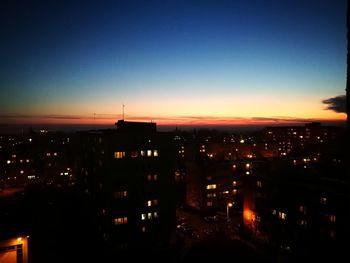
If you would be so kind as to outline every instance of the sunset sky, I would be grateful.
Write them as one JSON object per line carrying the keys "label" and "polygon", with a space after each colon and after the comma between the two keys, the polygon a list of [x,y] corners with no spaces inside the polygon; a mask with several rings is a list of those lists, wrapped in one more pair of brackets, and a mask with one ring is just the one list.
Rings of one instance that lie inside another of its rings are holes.
{"label": "sunset sky", "polygon": [[121,117],[122,105],[125,104],[125,120],[153,121],[162,124],[194,125],[199,124],[232,124],[279,123],[315,120],[344,120],[347,115],[328,110],[322,101],[345,94],[346,70],[346,14],[347,4],[345,0],[289,1],[140,1],[4,1],[0,5],[0,59],[0,124],[112,124]]}

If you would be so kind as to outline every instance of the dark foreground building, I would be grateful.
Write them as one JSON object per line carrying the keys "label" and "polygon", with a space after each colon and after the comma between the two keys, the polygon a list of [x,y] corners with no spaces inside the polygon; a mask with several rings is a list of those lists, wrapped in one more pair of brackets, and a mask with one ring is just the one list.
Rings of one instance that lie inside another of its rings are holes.
{"label": "dark foreground building", "polygon": [[80,172],[80,179],[85,187],[84,191],[92,200],[96,211],[97,221],[101,223],[100,228],[101,236],[111,248],[125,250],[143,248],[165,248],[175,240],[175,199],[174,195],[175,149],[172,138],[170,134],[156,132],[156,123],[129,122],[121,120],[116,123],[117,129],[82,132],[79,137],[81,151],[78,164]]}

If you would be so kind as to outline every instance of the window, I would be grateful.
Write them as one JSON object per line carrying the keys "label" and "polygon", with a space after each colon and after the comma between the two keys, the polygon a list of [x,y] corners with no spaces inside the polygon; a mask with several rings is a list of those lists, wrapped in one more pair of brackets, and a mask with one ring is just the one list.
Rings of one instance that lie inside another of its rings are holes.
{"label": "window", "polygon": [[148,213],[147,216],[147,217],[150,221],[152,218],[152,213]]}
{"label": "window", "polygon": [[157,174],[155,174],[153,175],[154,181],[157,181],[157,176],[158,178]]}
{"label": "window", "polygon": [[138,151],[131,151],[131,155],[130,153],[131,158],[137,158],[138,156]]}
{"label": "window", "polygon": [[212,207],[213,206],[213,202],[211,201],[207,201],[207,207]]}
{"label": "window", "polygon": [[146,220],[146,214],[142,213],[141,216],[141,220]]}
{"label": "window", "polygon": [[237,186],[237,181],[233,181],[232,184],[232,186]]}
{"label": "window", "polygon": [[261,181],[257,181],[256,183],[257,187],[261,188],[262,186],[262,182]]}
{"label": "window", "polygon": [[145,151],[143,150],[141,150],[141,156],[145,156]]}
{"label": "window", "polygon": [[212,189],[216,189],[216,184],[210,184],[212,185],[207,185],[206,188],[208,190]]}
{"label": "window", "polygon": [[46,156],[51,156],[51,153],[46,153]]}
{"label": "window", "polygon": [[152,155],[152,150],[147,150],[147,157],[151,157]]}
{"label": "window", "polygon": [[114,193],[115,198],[117,199],[121,199],[127,197],[127,191],[118,191]]}
{"label": "window", "polygon": [[115,225],[127,224],[128,220],[128,218],[126,217],[118,217],[120,218],[115,218],[114,221]]}
{"label": "window", "polygon": [[278,215],[279,218],[283,220],[287,219],[286,218],[286,213],[282,212],[279,212]]}
{"label": "window", "polygon": [[334,215],[329,215],[329,221],[333,223],[337,222],[336,221],[336,216]]}
{"label": "window", "polygon": [[146,228],[147,227],[143,226],[142,225],[141,232],[145,233],[146,232]]}
{"label": "window", "polygon": [[299,225],[302,226],[306,226],[307,225],[307,221],[303,219],[299,220]]}
{"label": "window", "polygon": [[158,212],[154,212],[153,216],[154,214],[154,218],[158,218]]}
{"label": "window", "polygon": [[7,160],[7,164],[10,164],[12,162],[9,160]]}
{"label": "window", "polygon": [[150,200],[147,201],[147,206],[150,207],[152,206],[152,201]]}
{"label": "window", "polygon": [[233,195],[236,195],[237,193],[237,189],[233,189],[232,192]]}
{"label": "window", "polygon": [[148,175],[147,178],[148,181],[151,181],[152,180],[152,176],[150,175]]}
{"label": "window", "polygon": [[299,212],[305,214],[306,214],[306,207],[301,205],[300,207],[299,205]]}
{"label": "window", "polygon": [[153,200],[153,204],[154,206],[158,205],[158,200],[156,199]]}
{"label": "window", "polygon": [[327,198],[325,197],[320,197],[320,203],[324,205],[328,204],[327,203]]}
{"label": "window", "polygon": [[158,150],[154,150],[153,153],[154,157],[158,157]]}
{"label": "window", "polygon": [[330,231],[330,236],[331,238],[335,238],[336,236],[336,232],[334,231]]}
{"label": "window", "polygon": [[119,159],[126,157],[125,156],[125,152],[119,151],[118,152],[114,152],[114,158]]}

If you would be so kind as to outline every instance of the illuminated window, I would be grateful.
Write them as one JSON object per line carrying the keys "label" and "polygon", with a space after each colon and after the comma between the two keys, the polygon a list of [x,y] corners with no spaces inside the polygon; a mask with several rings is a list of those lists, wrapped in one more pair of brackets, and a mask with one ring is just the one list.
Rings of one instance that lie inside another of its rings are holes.
{"label": "illuminated window", "polygon": [[329,215],[329,221],[333,223],[337,222],[336,221],[336,216],[334,215]]}
{"label": "illuminated window", "polygon": [[246,171],[246,175],[250,175],[250,172],[248,171]]}
{"label": "illuminated window", "polygon": [[142,213],[144,214],[141,214],[141,220],[146,220],[146,214]]}
{"label": "illuminated window", "polygon": [[158,200],[156,199],[153,200],[153,205],[158,205]]}
{"label": "illuminated window", "polygon": [[28,159],[26,159],[26,162],[29,163],[31,161]]}
{"label": "illuminated window", "polygon": [[114,193],[115,198],[117,199],[121,199],[127,197],[127,191],[118,191]]}
{"label": "illuminated window", "polygon": [[12,158],[16,158],[16,154],[14,154],[13,153]]}
{"label": "illuminated window", "polygon": [[232,186],[237,186],[237,181],[233,181],[232,184]]}
{"label": "illuminated window", "polygon": [[152,150],[147,150],[147,157],[151,157],[152,155]]}
{"label": "illuminated window", "polygon": [[51,153],[46,153],[46,156],[51,156]]}
{"label": "illuminated window", "polygon": [[35,179],[35,175],[30,175],[26,177],[31,180],[34,179]]}
{"label": "illuminated window", "polygon": [[149,220],[152,219],[152,213],[149,213],[148,212],[147,217]]}
{"label": "illuminated window", "polygon": [[154,212],[153,216],[155,217],[153,218],[158,218],[158,212]]}
{"label": "illuminated window", "polygon": [[257,187],[261,188],[262,186],[262,182],[261,181],[257,181],[256,183]]}
{"label": "illuminated window", "polygon": [[152,201],[150,200],[147,201],[147,206],[150,207],[152,206]]}
{"label": "illuminated window", "polygon": [[233,189],[232,194],[235,195],[237,194],[237,189]]}
{"label": "illuminated window", "polygon": [[119,152],[114,152],[114,158],[119,159],[126,157],[125,156],[125,152],[121,152],[117,151]]}
{"label": "illuminated window", "polygon": [[54,152],[54,156],[57,156],[57,152]]}
{"label": "illuminated window", "polygon": [[146,231],[146,227],[144,226],[142,226],[141,230],[144,234]]}
{"label": "illuminated window", "polygon": [[23,161],[24,160],[20,159],[20,163],[23,163]]}
{"label": "illuminated window", "polygon": [[324,205],[328,204],[327,203],[327,198],[325,197],[321,197],[320,199],[320,203]]}
{"label": "illuminated window", "polygon": [[207,201],[207,207],[209,207],[213,206],[213,202],[211,201]]}
{"label": "illuminated window", "polygon": [[151,175],[147,175],[147,180],[150,181],[152,180],[152,176]]}
{"label": "illuminated window", "polygon": [[207,196],[207,198],[211,198],[216,197],[216,193],[208,193]]}
{"label": "illuminated window", "polygon": [[299,205],[299,212],[305,214],[306,214],[306,207],[301,205],[300,207]]}
{"label": "illuminated window", "polygon": [[131,158],[137,158],[138,156],[138,151],[131,151],[131,155],[130,153]]}
{"label": "illuminated window", "polygon": [[272,215],[276,215],[277,213],[277,212],[274,208],[272,211]]}
{"label": "illuminated window", "polygon": [[207,185],[206,188],[208,190],[212,189],[216,189],[216,184],[210,184],[212,185]]}
{"label": "illuminated window", "polygon": [[21,169],[20,174],[23,174],[25,172],[22,170]]}
{"label": "illuminated window", "polygon": [[141,156],[145,156],[145,151],[143,150],[141,150]]}
{"label": "illuminated window", "polygon": [[248,163],[246,163],[246,169],[249,169],[250,168],[250,164]]}
{"label": "illuminated window", "polygon": [[114,221],[115,225],[127,224],[128,222],[128,218],[126,217],[118,217],[120,218],[115,218]]}
{"label": "illuminated window", "polygon": [[286,218],[286,213],[282,212],[279,212],[278,215],[279,218],[283,220],[287,219]]}
{"label": "illuminated window", "polygon": [[307,221],[303,219],[299,220],[299,225],[302,226],[306,226],[307,225]]}
{"label": "illuminated window", "polygon": [[157,174],[155,174],[153,175],[154,181],[157,181],[157,176],[158,178]]}
{"label": "illuminated window", "polygon": [[7,164],[10,164],[12,162],[9,160],[7,160]]}
{"label": "illuminated window", "polygon": [[153,153],[154,157],[158,157],[158,150],[154,150]]}

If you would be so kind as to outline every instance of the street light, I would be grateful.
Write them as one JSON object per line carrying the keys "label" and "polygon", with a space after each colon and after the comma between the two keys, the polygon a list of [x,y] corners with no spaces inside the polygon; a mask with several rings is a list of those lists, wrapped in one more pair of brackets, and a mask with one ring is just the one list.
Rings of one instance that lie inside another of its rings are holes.
{"label": "street light", "polygon": [[230,220],[229,213],[229,208],[233,206],[233,203],[229,202],[228,204],[227,202],[227,222],[231,221]]}

